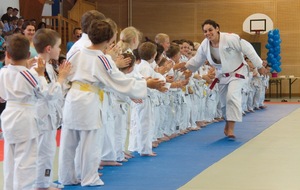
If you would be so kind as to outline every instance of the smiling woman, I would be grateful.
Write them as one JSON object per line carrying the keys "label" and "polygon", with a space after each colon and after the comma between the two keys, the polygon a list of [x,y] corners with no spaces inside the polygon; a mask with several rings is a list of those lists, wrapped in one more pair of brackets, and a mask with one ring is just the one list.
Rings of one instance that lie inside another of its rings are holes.
{"label": "smiling woman", "polygon": [[226,121],[224,132],[225,136],[232,140],[235,140],[234,130],[235,122],[242,122],[242,88],[245,83],[245,76],[247,76],[248,70],[243,55],[246,55],[253,62],[254,66],[258,68],[259,73],[264,73],[265,69],[262,65],[262,61],[250,43],[242,39],[236,34],[220,32],[220,27],[218,23],[212,20],[207,20],[202,24],[202,28],[205,38],[195,56],[186,63],[186,68],[193,71],[197,71],[200,66],[204,64],[206,60],[213,66],[216,67],[217,72],[215,82],[213,82],[213,86],[218,82],[222,112],[223,116]]}

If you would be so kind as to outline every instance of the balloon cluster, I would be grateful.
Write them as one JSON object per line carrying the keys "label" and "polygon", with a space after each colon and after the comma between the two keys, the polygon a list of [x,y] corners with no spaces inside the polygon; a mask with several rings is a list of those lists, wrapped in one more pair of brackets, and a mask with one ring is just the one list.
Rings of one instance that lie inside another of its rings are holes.
{"label": "balloon cluster", "polygon": [[278,29],[275,29],[268,32],[268,43],[265,47],[268,49],[267,58],[268,64],[271,68],[271,73],[275,71],[278,73],[281,72],[281,67],[280,69],[281,64],[281,60],[280,51],[281,53],[280,43],[282,42],[280,38],[280,34]]}

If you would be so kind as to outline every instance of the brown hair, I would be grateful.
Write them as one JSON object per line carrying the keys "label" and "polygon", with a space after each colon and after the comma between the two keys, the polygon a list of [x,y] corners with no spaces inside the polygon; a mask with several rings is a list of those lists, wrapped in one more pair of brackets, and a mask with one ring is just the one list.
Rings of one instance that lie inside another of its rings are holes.
{"label": "brown hair", "polygon": [[55,47],[54,46],[61,37],[60,37],[59,33],[51,29],[46,28],[42,28],[38,30],[37,30],[33,38],[33,43],[37,52],[39,53],[43,53],[45,48],[46,47],[50,45],[51,47]]}
{"label": "brown hair", "polygon": [[180,53],[180,49],[178,45],[172,44],[166,52],[166,56],[170,58],[171,58],[178,54],[179,51]]}
{"label": "brown hair", "polygon": [[111,39],[114,35],[114,32],[111,26],[108,22],[99,20],[93,20],[88,30],[88,36],[92,43],[95,44],[99,44],[105,41],[107,41]]}
{"label": "brown hair", "polygon": [[156,49],[156,47],[157,49],[156,44],[155,44],[151,42],[145,42],[143,43],[139,46],[138,51],[140,58],[146,60],[150,60],[154,56],[157,51]]}
{"label": "brown hair", "polygon": [[91,10],[86,12],[82,15],[81,20],[81,22],[82,32],[87,33],[88,31],[88,29],[90,25],[93,20],[102,20],[106,18],[104,14],[96,10]]}
{"label": "brown hair", "polygon": [[29,41],[24,35],[20,34],[15,34],[8,36],[7,41],[6,50],[9,55],[10,55],[12,60],[17,61],[21,60],[28,59],[29,55],[29,49],[30,43]]}
{"label": "brown hair", "polygon": [[123,55],[124,59],[128,57],[132,58],[131,59],[131,61],[128,66],[123,68],[119,68],[120,71],[123,71],[127,69],[128,68],[133,67],[136,60],[135,56],[131,53],[124,53],[120,55]]}

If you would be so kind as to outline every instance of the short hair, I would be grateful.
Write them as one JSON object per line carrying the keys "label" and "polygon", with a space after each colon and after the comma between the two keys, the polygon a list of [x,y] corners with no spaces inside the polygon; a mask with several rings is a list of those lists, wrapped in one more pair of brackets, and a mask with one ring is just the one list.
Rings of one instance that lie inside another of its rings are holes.
{"label": "short hair", "polygon": [[172,43],[173,44],[181,45],[183,42],[180,40],[173,40]]}
{"label": "short hair", "polygon": [[61,38],[59,33],[51,29],[46,28],[42,28],[38,30],[37,30],[34,36],[33,37],[33,43],[37,52],[39,53],[43,53],[45,48],[46,47],[50,45],[51,47],[55,47],[54,46],[60,38]]}
{"label": "short hair", "polygon": [[73,30],[73,34],[75,34],[76,30],[81,30],[81,28],[79,27],[75,27]]}
{"label": "short hair", "polygon": [[145,42],[143,43],[139,46],[138,51],[140,58],[144,60],[150,60],[155,54],[157,52],[156,47],[157,49],[156,44],[155,44],[151,42]]}
{"label": "short hair", "polygon": [[158,44],[156,44],[157,46],[157,54],[155,58],[155,61],[158,61],[160,56],[162,55],[164,51],[164,47],[162,45]]}
{"label": "short hair", "polygon": [[123,53],[120,55],[123,55],[124,59],[128,57],[132,58],[131,59],[131,61],[128,66],[123,68],[119,68],[120,71],[123,71],[128,68],[133,67],[136,60],[135,56],[131,53]]}
{"label": "short hair", "polygon": [[134,56],[135,56],[136,61],[141,60],[140,55],[139,57],[138,49],[135,49],[132,51]]}
{"label": "short hair", "polygon": [[45,29],[47,26],[45,22],[40,22],[37,27],[39,29],[40,29],[44,26]]}
{"label": "short hair", "polygon": [[93,20],[88,30],[88,36],[92,43],[94,44],[98,44],[103,42],[106,41],[110,40],[114,35],[114,34],[113,30],[111,26],[108,22],[99,20]]}
{"label": "short hair", "polygon": [[170,37],[166,34],[164,33],[158,33],[155,37],[155,42],[159,44],[163,43],[163,41],[164,43],[166,39]]}
{"label": "short hair", "polygon": [[118,32],[117,29],[118,31],[117,23],[116,25],[115,21],[110,18],[107,18],[103,20],[108,23],[109,23],[114,33],[114,34]]}
{"label": "short hair", "polygon": [[13,11],[19,11],[19,9],[15,8],[13,8]]}
{"label": "short hair", "polygon": [[14,16],[13,15],[10,19],[10,21],[13,21],[18,20],[18,17]]}
{"label": "short hair", "polygon": [[166,56],[170,58],[171,58],[178,54],[179,51],[180,53],[180,49],[178,45],[176,45],[172,44],[166,52]]}
{"label": "short hair", "polygon": [[11,57],[12,60],[17,61],[21,60],[28,59],[30,44],[29,40],[23,35],[21,34],[13,34],[9,36],[8,35],[7,41],[6,50]]}
{"label": "short hair", "polygon": [[93,20],[102,20],[106,18],[104,14],[96,10],[91,10],[86,12],[82,15],[81,20],[81,24],[82,30],[85,34],[86,33],[88,32],[88,29],[90,25]]}
{"label": "short hair", "polygon": [[7,7],[7,11],[12,10],[13,10],[13,7]]}

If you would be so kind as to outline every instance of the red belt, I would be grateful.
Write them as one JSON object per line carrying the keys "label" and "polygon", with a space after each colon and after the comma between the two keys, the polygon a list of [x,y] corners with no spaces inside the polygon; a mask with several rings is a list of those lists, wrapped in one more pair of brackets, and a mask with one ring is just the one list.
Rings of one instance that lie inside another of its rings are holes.
{"label": "red belt", "polygon": [[[220,82],[218,78],[215,78],[213,82],[212,83],[209,88],[212,90],[216,84],[216,83]],[[245,79],[245,76],[237,73],[236,72],[234,76],[236,76],[234,77]],[[242,63],[238,68],[233,71],[234,72],[235,72],[241,68],[242,68],[244,64]],[[225,77],[229,77],[230,75],[230,73],[224,73],[223,76]]]}
{"label": "red belt", "polygon": [[[241,65],[236,69],[231,73],[233,73],[237,71],[241,68],[242,68],[244,64],[242,62]],[[235,77],[240,78],[244,78],[242,79],[246,78],[242,75],[236,73],[235,76]],[[223,76],[225,77],[229,77],[230,75],[230,73],[224,73]]]}
{"label": "red belt", "polygon": [[216,77],[212,83],[209,88],[212,90],[216,84],[217,83],[219,82],[219,79],[217,78]]}

